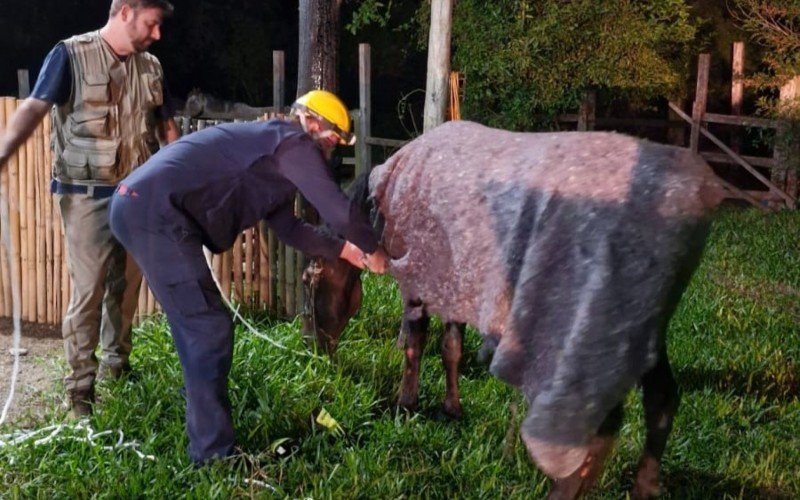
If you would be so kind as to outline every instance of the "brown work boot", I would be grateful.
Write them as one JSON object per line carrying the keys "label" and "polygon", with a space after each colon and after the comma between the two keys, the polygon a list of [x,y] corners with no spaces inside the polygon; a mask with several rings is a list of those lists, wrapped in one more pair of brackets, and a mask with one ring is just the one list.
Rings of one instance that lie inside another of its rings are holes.
{"label": "brown work boot", "polygon": [[73,390],[69,391],[70,407],[70,417],[78,419],[91,416],[93,411],[93,405],[95,400],[94,387],[84,390]]}

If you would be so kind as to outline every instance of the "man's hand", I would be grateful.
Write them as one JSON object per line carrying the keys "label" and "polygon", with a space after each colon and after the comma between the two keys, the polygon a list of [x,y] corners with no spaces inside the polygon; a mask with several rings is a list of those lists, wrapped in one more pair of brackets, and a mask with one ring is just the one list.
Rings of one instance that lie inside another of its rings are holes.
{"label": "man's hand", "polygon": [[346,241],[340,253],[339,257],[351,264],[359,269],[364,269],[366,262],[365,263],[366,258],[365,254],[355,245],[348,241]]}
{"label": "man's hand", "polygon": [[340,258],[345,260],[352,265],[360,269],[367,269],[372,272],[378,274],[384,274],[388,268],[389,259],[384,250],[380,247],[374,252],[370,254],[366,254],[355,245],[347,240],[340,254]]}
{"label": "man's hand", "polygon": [[368,270],[377,274],[384,274],[388,268],[389,258],[381,246],[374,252],[365,256],[365,264]]}

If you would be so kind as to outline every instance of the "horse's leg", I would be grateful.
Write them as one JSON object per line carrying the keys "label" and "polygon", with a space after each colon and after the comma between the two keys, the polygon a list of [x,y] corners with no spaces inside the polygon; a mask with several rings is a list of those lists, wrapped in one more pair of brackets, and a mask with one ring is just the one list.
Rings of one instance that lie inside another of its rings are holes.
{"label": "horse's leg", "polygon": [[443,406],[443,412],[447,417],[459,419],[462,415],[462,410],[458,386],[459,364],[462,355],[463,337],[466,324],[449,322],[445,326],[445,331],[442,337],[441,346],[442,359],[446,375],[446,394]]}
{"label": "horse's leg", "polygon": [[429,316],[424,313],[414,315],[414,319],[409,319],[409,305],[407,305],[403,322],[406,328],[405,355],[405,363],[403,377],[398,400],[398,405],[411,411],[416,410],[418,400],[420,363],[427,338],[429,321]]}
{"label": "horse's leg", "polygon": [[642,377],[643,405],[645,414],[646,432],[646,439],[644,451],[639,463],[637,472],[636,483],[632,492],[632,499],[643,499],[655,497],[660,493],[659,484],[659,477],[660,465],[667,441],[680,400],[677,383],[674,378],[667,355],[665,346],[660,353],[658,363]]}
{"label": "horse's leg", "polygon": [[584,494],[590,490],[600,475],[606,458],[613,448],[615,437],[622,423],[623,417],[623,404],[621,403],[611,410],[599,428],[597,435],[593,437],[589,445],[589,450],[584,462],[574,473],[564,478],[554,480],[552,488],[548,496],[548,500],[574,499]]}

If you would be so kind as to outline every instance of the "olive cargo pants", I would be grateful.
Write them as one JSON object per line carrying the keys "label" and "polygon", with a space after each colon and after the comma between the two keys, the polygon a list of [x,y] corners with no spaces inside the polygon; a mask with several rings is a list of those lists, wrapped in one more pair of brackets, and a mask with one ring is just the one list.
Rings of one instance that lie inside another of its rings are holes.
{"label": "olive cargo pants", "polygon": [[131,341],[132,320],[138,303],[138,295],[141,282],[141,272],[132,257],[128,256],[121,244],[112,235],[108,220],[109,197],[99,199],[83,194],[55,194],[60,209],[64,229],[67,264],[72,283],[72,295],[62,326],[66,357],[72,371],[65,379],[65,388],[70,392],[89,390],[93,386],[99,361],[94,353],[99,343],[102,347],[102,363],[114,367],[127,365],[132,346]]}

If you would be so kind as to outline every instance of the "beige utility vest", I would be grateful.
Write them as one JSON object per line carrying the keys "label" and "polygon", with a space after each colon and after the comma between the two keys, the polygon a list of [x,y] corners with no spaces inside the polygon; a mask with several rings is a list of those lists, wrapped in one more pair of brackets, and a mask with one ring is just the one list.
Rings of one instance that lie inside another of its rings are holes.
{"label": "beige utility vest", "polygon": [[150,157],[158,148],[155,109],[163,104],[163,70],[156,57],[146,53],[133,54],[122,62],[97,31],[71,37],[64,42],[70,57],[73,84],[71,97],[65,105],[53,107],[52,141],[55,161],[53,171],[54,178],[65,183],[88,185],[112,185],[117,183]]}

